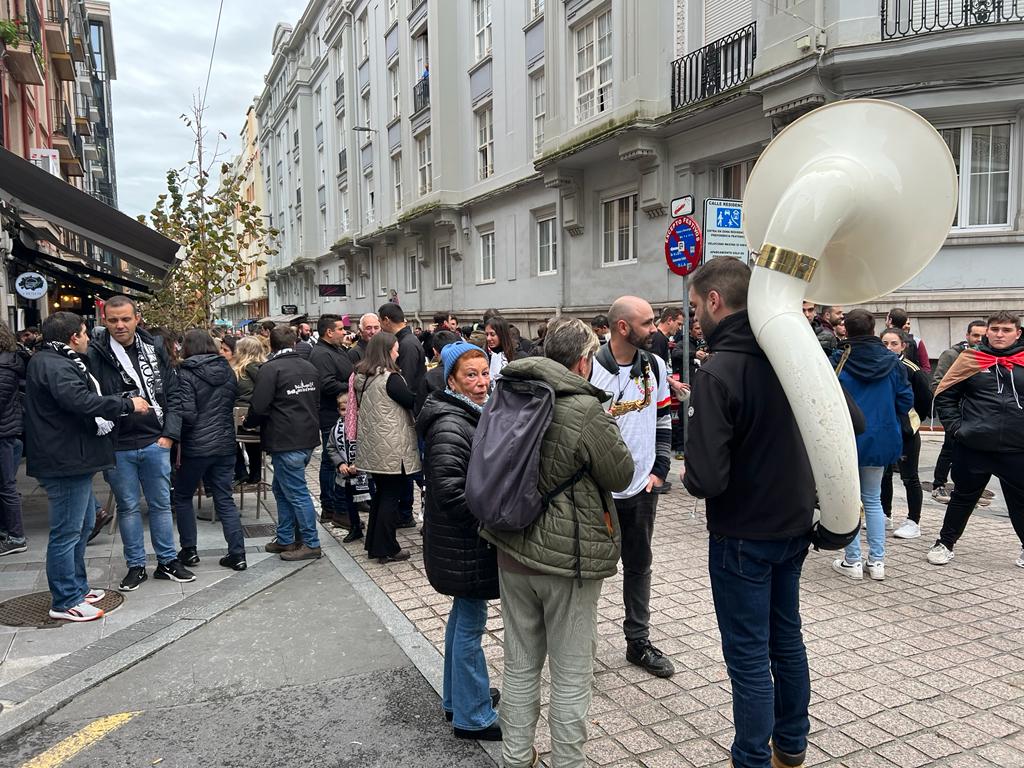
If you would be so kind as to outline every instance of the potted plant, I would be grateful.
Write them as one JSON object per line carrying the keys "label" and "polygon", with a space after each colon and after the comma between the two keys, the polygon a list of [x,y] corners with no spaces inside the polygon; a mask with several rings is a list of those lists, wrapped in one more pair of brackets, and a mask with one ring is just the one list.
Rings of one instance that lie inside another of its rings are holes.
{"label": "potted plant", "polygon": [[4,19],[0,21],[0,39],[6,47],[16,47],[19,36],[19,29],[16,21]]}

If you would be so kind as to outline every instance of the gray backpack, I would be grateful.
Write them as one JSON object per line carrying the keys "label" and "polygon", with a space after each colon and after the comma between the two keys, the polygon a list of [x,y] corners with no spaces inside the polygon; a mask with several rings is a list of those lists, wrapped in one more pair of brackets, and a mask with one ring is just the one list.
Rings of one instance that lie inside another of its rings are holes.
{"label": "gray backpack", "polygon": [[538,486],[541,442],[552,420],[555,395],[553,388],[545,382],[502,378],[498,382],[482,414],[474,436],[465,489],[468,508],[484,528],[500,531],[518,531],[528,528],[545,510],[552,499],[578,482],[587,471],[582,467],[575,475],[545,494],[541,493]]}

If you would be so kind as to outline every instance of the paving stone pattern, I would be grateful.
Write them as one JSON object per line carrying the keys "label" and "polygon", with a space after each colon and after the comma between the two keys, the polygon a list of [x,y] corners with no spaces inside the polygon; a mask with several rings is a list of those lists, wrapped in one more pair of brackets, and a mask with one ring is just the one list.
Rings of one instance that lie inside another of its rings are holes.
{"label": "paving stone pattern", "polygon": [[[810,553],[802,581],[802,615],[812,677],[811,736],[806,765],[833,768],[1024,767],[1024,571],[1012,564],[1020,549],[1007,519],[976,513],[949,566],[933,567],[924,560],[941,522],[942,508],[928,499],[924,513],[924,536],[906,542],[887,537],[887,579],[883,582],[849,580],[831,571],[832,553]],[[655,537],[651,613],[652,641],[673,659],[678,673],[669,680],[656,679],[625,661],[622,623],[621,576],[606,580],[600,601],[595,684],[587,749],[591,765],[639,768],[688,768],[727,765],[732,737],[731,691],[722,657],[707,573],[707,541],[702,502],[689,497],[677,484],[674,490],[660,499]],[[399,530],[400,543],[413,554],[408,562],[383,565],[368,561],[359,543],[345,545],[370,576],[434,646],[442,650],[450,599],[433,591],[424,574],[420,530]],[[494,685],[500,686],[503,658],[501,609],[497,601],[491,605],[484,645]],[[550,735],[542,718],[537,745],[543,755],[550,750]],[[547,712],[546,669],[542,716]],[[897,507],[893,515],[901,522],[906,511]]]}

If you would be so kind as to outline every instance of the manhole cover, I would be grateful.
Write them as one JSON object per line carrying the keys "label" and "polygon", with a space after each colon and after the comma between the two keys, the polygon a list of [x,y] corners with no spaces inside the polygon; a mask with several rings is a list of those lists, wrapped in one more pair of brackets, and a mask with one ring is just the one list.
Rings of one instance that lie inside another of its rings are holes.
{"label": "manhole cover", "polygon": [[[46,591],[22,595],[0,603],[0,625],[23,627],[51,628],[62,626],[68,622],[52,619],[48,613],[52,604],[50,592]],[[124,596],[115,590],[106,590],[104,598],[95,605],[109,614],[123,604]]]}
{"label": "manhole cover", "polygon": [[245,538],[259,538],[272,537],[276,535],[276,524],[252,524],[243,526],[243,530]]}

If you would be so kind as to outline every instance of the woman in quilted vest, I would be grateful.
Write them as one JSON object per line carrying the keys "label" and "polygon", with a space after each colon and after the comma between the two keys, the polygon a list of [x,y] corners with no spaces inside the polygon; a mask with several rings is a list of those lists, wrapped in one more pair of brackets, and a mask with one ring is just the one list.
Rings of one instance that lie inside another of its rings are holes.
{"label": "woman in quilted vest", "polygon": [[502,737],[496,710],[497,692],[490,689],[487,665],[481,643],[486,626],[487,600],[499,598],[496,550],[478,535],[478,524],[467,505],[465,489],[474,433],[489,395],[490,375],[488,360],[479,347],[460,341],[446,345],[440,354],[447,388],[431,393],[418,416],[417,429],[425,444],[425,474],[428,490],[424,526],[424,561],[429,583],[438,592],[454,598],[446,626],[442,702],[446,718],[453,722],[455,737],[496,741]]}
{"label": "woman in quilted vest", "polygon": [[412,413],[416,398],[405,381],[397,365],[398,341],[392,333],[380,332],[369,341],[364,356],[355,369],[354,386],[357,408],[358,469],[372,474],[376,488],[365,535],[365,547],[369,556],[383,563],[407,560],[409,552],[401,549],[396,536],[399,505],[406,485],[406,476],[420,471],[420,461]]}

